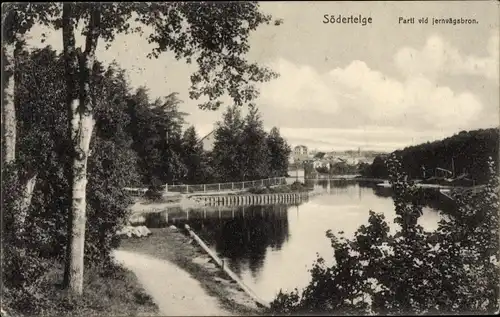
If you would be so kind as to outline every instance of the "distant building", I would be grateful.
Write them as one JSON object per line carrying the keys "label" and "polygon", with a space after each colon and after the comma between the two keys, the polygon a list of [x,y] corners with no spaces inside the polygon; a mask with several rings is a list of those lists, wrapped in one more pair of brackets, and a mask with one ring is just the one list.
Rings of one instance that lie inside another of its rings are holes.
{"label": "distant building", "polygon": [[312,162],[314,169],[322,167],[330,169],[329,168],[331,167],[331,163],[327,160],[318,158],[314,158]]}
{"label": "distant building", "polygon": [[201,139],[200,142],[202,145],[204,151],[212,151],[214,146],[215,138],[215,130],[212,131]]}
{"label": "distant building", "polygon": [[302,145],[297,145],[293,150],[293,158],[295,163],[299,163],[305,161],[309,159],[308,150],[306,146]]}

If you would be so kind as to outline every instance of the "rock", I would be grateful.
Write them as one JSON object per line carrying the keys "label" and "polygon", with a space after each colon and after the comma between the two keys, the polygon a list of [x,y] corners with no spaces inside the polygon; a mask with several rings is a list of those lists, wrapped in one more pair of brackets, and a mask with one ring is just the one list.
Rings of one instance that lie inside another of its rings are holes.
{"label": "rock", "polygon": [[193,259],[192,262],[198,264],[203,264],[201,265],[209,263],[210,259],[211,258],[205,257],[197,257]]}
{"label": "rock", "polygon": [[204,264],[204,267],[208,269],[215,269],[218,267],[214,264],[212,263],[208,263],[208,262]]}
{"label": "rock", "polygon": [[138,230],[143,237],[146,237],[151,234],[151,231],[145,226],[141,226],[137,228],[139,229]]}
{"label": "rock", "polygon": [[228,280],[218,277],[214,277],[214,280],[219,283],[226,284],[230,284],[231,282],[232,281]]}
{"label": "rock", "polygon": [[126,226],[122,228],[123,229],[117,231],[116,234],[126,236],[130,238],[133,237],[138,237],[138,238],[142,237],[146,237],[149,235],[151,235],[151,231],[145,226]]}
{"label": "rock", "polygon": [[142,236],[140,231],[137,227],[133,227],[132,230],[132,236],[136,237],[140,237]]}
{"label": "rock", "polygon": [[176,226],[172,225],[168,227],[170,230],[178,230],[178,228]]}

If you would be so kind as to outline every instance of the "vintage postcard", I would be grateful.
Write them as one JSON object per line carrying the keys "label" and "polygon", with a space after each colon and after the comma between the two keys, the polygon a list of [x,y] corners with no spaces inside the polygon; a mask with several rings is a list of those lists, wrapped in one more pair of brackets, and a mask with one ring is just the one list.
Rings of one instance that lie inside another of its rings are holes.
{"label": "vintage postcard", "polygon": [[2,282],[1,316],[150,316],[492,314],[499,311],[499,101],[499,1],[365,1],[167,2],[15,2],[2,4]]}

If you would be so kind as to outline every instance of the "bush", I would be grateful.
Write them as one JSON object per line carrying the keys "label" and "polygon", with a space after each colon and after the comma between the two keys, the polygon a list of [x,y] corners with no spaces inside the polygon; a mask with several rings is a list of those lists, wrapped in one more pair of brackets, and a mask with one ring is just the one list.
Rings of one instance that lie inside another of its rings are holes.
{"label": "bush", "polygon": [[153,201],[158,201],[162,199],[163,197],[163,191],[158,190],[158,188],[149,188],[146,192],[144,196],[146,198]]}
{"label": "bush", "polygon": [[483,192],[465,198],[457,198],[460,213],[453,219],[440,221],[438,229],[434,232],[427,232],[417,223],[423,208],[419,203],[420,190],[406,182],[399,161],[393,157],[387,160],[393,190],[396,215],[394,221],[401,229],[394,234],[389,234],[389,227],[383,215],[370,211],[368,226],[362,225],[356,232],[353,239],[346,239],[341,231],[336,235],[329,231],[325,234],[330,240],[335,261],[333,265],[327,265],[322,257],[318,257],[311,270],[311,282],[300,292],[280,293],[271,304],[272,312],[280,314],[312,313],[333,314],[424,314],[491,313],[498,310],[499,285],[498,220],[499,199],[498,194],[498,180],[493,163],[490,161],[490,181]]}
{"label": "bush", "polygon": [[260,186],[258,187],[253,187],[248,190],[249,193],[254,194],[267,194],[271,192],[271,190],[269,186]]}
{"label": "bush", "polygon": [[307,191],[307,188],[304,183],[302,183],[299,181],[294,181],[296,182],[292,183],[290,187],[292,191],[299,191],[299,192],[303,191]]}

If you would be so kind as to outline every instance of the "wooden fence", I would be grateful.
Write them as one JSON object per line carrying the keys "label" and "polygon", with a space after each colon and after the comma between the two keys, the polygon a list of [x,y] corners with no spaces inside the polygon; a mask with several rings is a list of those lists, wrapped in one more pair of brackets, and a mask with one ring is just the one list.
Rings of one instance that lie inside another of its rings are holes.
{"label": "wooden fence", "polygon": [[272,178],[250,181],[237,182],[219,183],[206,184],[182,185],[173,185],[165,184],[165,192],[194,193],[219,192],[224,191],[228,191],[243,190],[251,188],[269,186],[273,186],[286,184],[286,177],[275,177],[277,178]]}
{"label": "wooden fence", "polygon": [[[250,181],[236,182],[220,183],[184,185],[175,185],[167,184],[162,186],[165,192],[178,193],[208,193],[212,192],[235,191],[259,187],[282,185],[287,184],[286,177],[275,177],[277,178],[272,178]],[[148,188],[131,188],[127,187],[123,189],[128,192],[133,196],[138,197],[142,197],[147,192]]]}

